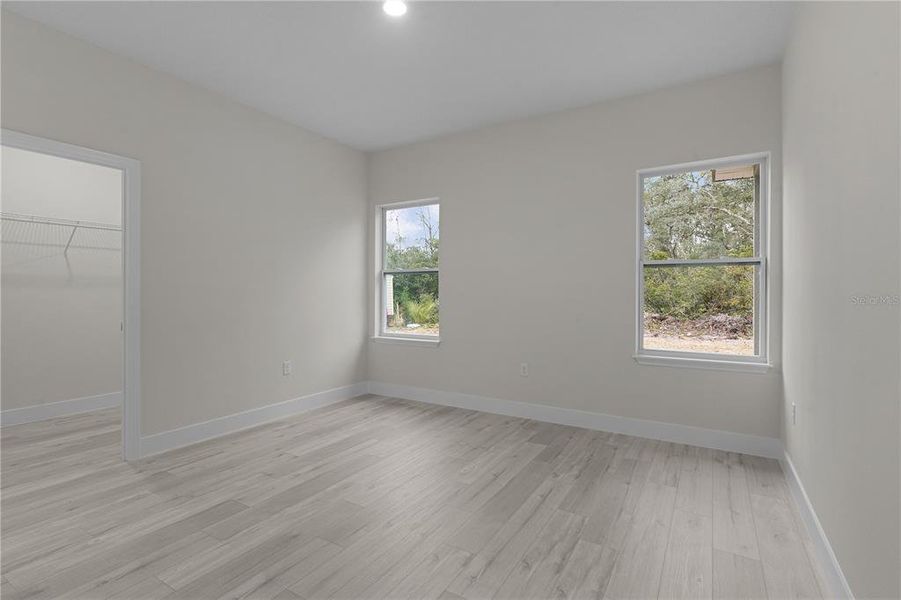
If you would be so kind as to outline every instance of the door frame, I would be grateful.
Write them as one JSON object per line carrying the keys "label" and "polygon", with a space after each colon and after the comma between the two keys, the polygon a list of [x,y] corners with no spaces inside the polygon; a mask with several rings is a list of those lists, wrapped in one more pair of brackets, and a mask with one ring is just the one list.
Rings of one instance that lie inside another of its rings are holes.
{"label": "door frame", "polygon": [[141,367],[140,254],[141,163],[134,159],[3,128],[0,132],[0,145],[118,169],[123,173],[122,207],[123,255],[122,265],[123,285],[123,394],[122,453],[124,460],[135,460],[141,458],[141,400]]}

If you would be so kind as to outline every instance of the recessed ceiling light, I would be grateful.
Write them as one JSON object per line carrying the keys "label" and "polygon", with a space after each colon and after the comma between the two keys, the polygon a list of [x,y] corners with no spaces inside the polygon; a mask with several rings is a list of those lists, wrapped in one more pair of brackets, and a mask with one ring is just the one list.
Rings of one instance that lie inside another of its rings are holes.
{"label": "recessed ceiling light", "polygon": [[403,16],[407,11],[407,4],[402,0],[386,0],[383,4],[383,11],[390,16],[395,17]]}

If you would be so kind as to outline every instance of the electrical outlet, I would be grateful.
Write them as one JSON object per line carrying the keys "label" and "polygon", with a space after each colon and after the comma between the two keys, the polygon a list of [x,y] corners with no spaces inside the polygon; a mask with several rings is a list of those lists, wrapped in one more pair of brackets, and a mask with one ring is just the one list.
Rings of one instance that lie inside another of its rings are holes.
{"label": "electrical outlet", "polygon": [[528,363],[523,362],[525,363],[521,363],[520,368],[520,373],[522,377],[528,377],[529,375],[529,367]]}
{"label": "electrical outlet", "polygon": [[290,376],[293,371],[293,361],[287,360],[282,363],[282,370],[283,376]]}
{"label": "electrical outlet", "polygon": [[793,402],[791,406],[791,411],[792,425],[796,425],[797,421],[797,408],[795,403]]}

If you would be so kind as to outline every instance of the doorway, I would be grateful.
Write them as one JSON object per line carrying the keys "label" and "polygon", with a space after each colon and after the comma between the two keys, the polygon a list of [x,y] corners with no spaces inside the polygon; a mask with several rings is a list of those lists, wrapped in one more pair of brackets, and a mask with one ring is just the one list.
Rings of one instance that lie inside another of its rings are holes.
{"label": "doorway", "polygon": [[3,157],[2,203],[3,313],[3,390],[2,407],[3,425],[35,421],[121,405],[123,459],[140,459],[140,223],[140,163],[133,159],[4,129],[0,135]]}

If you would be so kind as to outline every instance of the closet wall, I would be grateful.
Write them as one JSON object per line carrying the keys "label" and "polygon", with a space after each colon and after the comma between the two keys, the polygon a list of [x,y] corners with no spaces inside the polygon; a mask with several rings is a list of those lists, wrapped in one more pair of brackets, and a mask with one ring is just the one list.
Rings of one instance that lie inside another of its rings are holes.
{"label": "closet wall", "polygon": [[122,338],[120,328],[122,316],[121,219],[121,172],[113,169],[6,147],[2,148],[2,184],[0,202],[2,213],[2,264],[0,268],[2,313],[2,384],[0,388],[0,405],[3,411],[48,403],[122,392]]}

